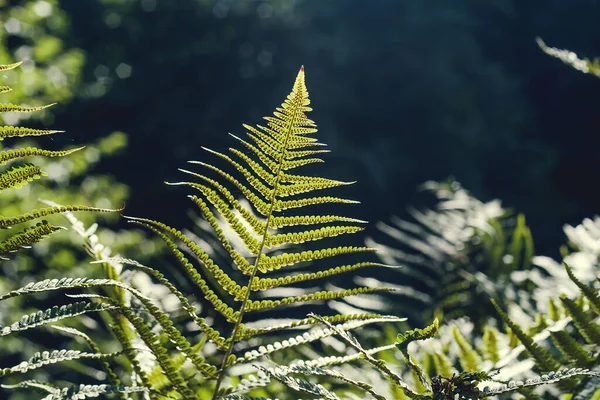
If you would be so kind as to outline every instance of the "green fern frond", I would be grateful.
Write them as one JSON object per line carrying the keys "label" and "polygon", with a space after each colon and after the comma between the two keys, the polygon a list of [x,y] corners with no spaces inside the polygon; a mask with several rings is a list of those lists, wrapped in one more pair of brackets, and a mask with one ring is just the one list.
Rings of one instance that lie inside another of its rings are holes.
{"label": "green fern frond", "polygon": [[573,321],[578,330],[587,342],[591,344],[600,345],[600,326],[593,321],[592,317],[584,312],[583,308],[574,301],[562,295],[560,299],[567,312],[573,319]]}
{"label": "green fern frond", "polygon": [[32,156],[57,157],[61,157],[66,156],[82,149],[86,146],[82,146],[74,149],[59,151],[52,151],[31,147],[16,149],[12,149],[4,151],[0,151],[0,166],[12,160],[25,157]]}
{"label": "green fern frond", "polygon": [[435,369],[437,375],[442,376],[452,376],[455,372],[449,359],[444,353],[434,352],[432,356]]}
{"label": "green fern frond", "polygon": [[[334,335],[336,331],[326,328],[324,329],[318,329],[304,333],[280,342],[260,346],[258,349],[246,352],[243,356],[237,359],[236,363],[251,361],[261,357],[270,355],[274,352],[298,346],[328,337]],[[349,321],[336,325],[336,329],[340,329],[346,331],[356,330],[358,328],[376,323],[385,322],[389,322],[392,320],[388,318],[372,318],[369,319]],[[315,322],[319,320],[313,319]]]}
{"label": "green fern frond", "polygon": [[31,112],[40,111],[55,105],[55,103],[50,104],[41,106],[31,107],[17,105],[9,103],[0,103],[0,112]]}
{"label": "green fern frond", "polygon": [[482,390],[486,397],[494,396],[519,390],[525,388],[532,387],[559,382],[572,378],[580,376],[600,377],[600,373],[581,368],[577,368],[567,369],[569,368],[556,371],[552,371],[537,377],[528,379],[525,381],[512,381],[507,384],[504,384],[497,388],[493,389],[486,387]]}
{"label": "green fern frond", "polygon": [[24,248],[28,248],[46,238],[51,234],[65,228],[61,227],[53,226],[46,221],[40,221],[35,226],[27,228],[21,232],[17,233],[0,243],[0,260],[9,260],[8,255]]}
{"label": "green fern frond", "polygon": [[460,361],[463,371],[474,372],[480,370],[481,359],[477,353],[470,344],[464,337],[456,325],[452,327],[452,332],[455,342],[459,346]]}
{"label": "green fern frond", "polygon": [[50,394],[41,400],[82,400],[86,398],[95,398],[105,394],[120,394],[143,393],[150,392],[147,387],[137,386],[105,385],[107,384],[97,385],[88,385],[82,384],[75,387],[69,387],[61,389],[48,384],[33,380],[27,380],[14,385],[2,385],[3,388],[11,389],[26,388],[34,388],[46,391]]}
{"label": "green fern frond", "polygon": [[513,322],[503,310],[502,310],[492,298],[492,303],[504,323],[510,328],[512,332],[535,360],[538,366],[545,371],[549,371],[558,370],[560,367],[560,363],[547,351],[534,342],[532,338],[524,332],[520,326]]}
{"label": "green fern frond", "polygon": [[[287,251],[289,245],[307,245],[342,235],[352,234],[363,230],[364,221],[346,216],[314,213],[290,216],[280,214],[284,210],[298,209],[298,214],[306,207],[322,204],[343,204],[357,202],[334,196],[315,196],[312,192],[349,185],[354,183],[294,174],[296,168],[322,161],[318,156],[327,152],[317,140],[309,135],[316,132],[316,124],[305,116],[311,110],[304,79],[304,70],[301,69],[296,79],[292,92],[271,117],[266,117],[266,126],[245,126],[248,140],[235,137],[250,154],[232,148],[228,154],[203,148],[233,170],[236,176],[218,166],[199,161],[189,161],[204,168],[204,173],[180,170],[200,181],[167,183],[171,185],[183,185],[198,191],[199,195],[189,196],[210,226],[214,235],[236,268],[249,279],[243,284],[236,282],[238,276],[221,267],[197,244],[180,231],[160,222],[148,219],[128,217],[131,222],[151,230],[162,239],[211,307],[233,325],[233,333],[229,336],[215,393],[219,388],[226,368],[234,363],[249,360],[234,356],[233,345],[238,341],[272,332],[315,323],[314,319],[261,330],[246,329],[242,323],[246,313],[270,310],[277,307],[314,301],[323,301],[361,294],[380,293],[392,289],[363,287],[315,292],[275,299],[250,299],[251,293],[265,291],[287,285],[329,277],[367,267],[386,267],[382,264],[367,261],[346,264],[293,275],[279,270],[302,263],[375,251],[371,248],[356,246],[318,246],[315,250]],[[180,245],[200,262],[202,269],[196,269],[184,253],[179,249]],[[250,257],[241,254],[232,243],[233,239],[239,240]],[[251,205],[246,206],[236,199],[234,192],[240,193]],[[373,316],[355,324],[360,325],[376,322],[378,317]],[[273,344],[271,349],[252,355],[251,359],[277,350]],[[221,224],[226,224],[237,237],[227,236]],[[268,254],[269,249],[278,250],[275,255]],[[275,277],[267,276],[278,271],[282,273]],[[237,303],[235,307],[228,304]]]}
{"label": "green fern frond", "polygon": [[435,318],[432,324],[422,329],[416,328],[412,330],[408,331],[403,334],[398,334],[397,341],[396,345],[401,351],[406,352],[409,344],[414,341],[426,340],[434,336],[438,332],[439,326],[439,322],[437,318]]}
{"label": "green fern frond", "polygon": [[46,130],[15,126],[0,126],[0,142],[6,138],[19,137],[30,137],[50,135],[58,133],[62,133],[65,131],[57,130]]}
{"label": "green fern frond", "polygon": [[499,346],[498,341],[498,337],[499,333],[497,329],[493,327],[486,325],[484,329],[483,338],[483,353],[485,354],[485,358],[493,362],[494,364],[500,360]]}
{"label": "green fern frond", "polygon": [[568,333],[564,331],[559,331],[555,332],[550,332],[554,343],[564,356],[573,361],[579,366],[591,365],[594,360],[588,351],[587,351]]}
{"label": "green fern frond", "polygon": [[48,309],[25,315],[17,322],[5,327],[0,326],[0,336],[5,336],[18,331],[23,331],[29,329],[56,322],[63,319],[73,317],[87,313],[115,308],[107,304],[99,303],[95,303],[82,301],[61,306],[54,306]]}
{"label": "green fern frond", "polygon": [[577,286],[581,292],[589,301],[590,306],[596,314],[600,315],[600,297],[598,294],[597,290],[581,282],[574,274],[572,270],[568,264],[563,263],[569,277]]}
{"label": "green fern frond", "polygon": [[[320,320],[311,317],[282,324],[275,325],[260,329],[244,328],[243,333],[239,338],[242,339],[246,339],[272,332],[291,329],[320,323]],[[322,316],[321,318],[333,324],[339,323],[343,323],[351,321],[362,321],[385,322],[403,322],[407,319],[393,316],[375,314],[365,313],[360,314],[337,315],[331,316]]]}
{"label": "green fern frond", "polygon": [[104,359],[113,358],[121,354],[120,352],[105,354],[87,353],[74,350],[54,350],[50,352],[47,351],[35,353],[29,360],[12,367],[0,369],[0,376],[5,376],[16,373],[24,373],[47,365],[65,361],[84,359]]}
{"label": "green fern frond", "polygon": [[10,188],[20,188],[24,185],[34,180],[46,175],[46,173],[42,171],[40,167],[29,163],[26,164],[15,166],[8,170],[0,172],[0,190],[4,190]]}
{"label": "green fern frond", "polygon": [[384,292],[391,292],[396,290],[395,289],[385,288],[357,287],[359,288],[348,289],[344,289],[336,291],[323,291],[297,296],[284,298],[280,300],[271,300],[249,301],[246,302],[246,311],[251,312],[253,311],[268,310],[287,305],[299,303],[304,303],[312,301],[320,301],[336,299],[363,294],[379,293]]}
{"label": "green fern frond", "polygon": [[22,64],[22,61],[18,61],[20,62],[17,62],[9,64],[0,64],[0,71],[7,71],[16,68]]}
{"label": "green fern frond", "polygon": [[[290,376],[289,372],[282,367],[272,368],[270,369],[259,366],[256,367],[268,374],[273,378],[290,388],[299,392],[317,396],[330,400],[340,400],[340,398],[334,393],[324,388],[322,385]],[[321,371],[321,369],[316,369],[316,371]]]}
{"label": "green fern frond", "polygon": [[[379,394],[373,389],[372,385],[352,379],[339,372],[329,369],[318,367],[302,365],[296,365],[288,367],[279,366],[275,368],[264,368],[258,367],[263,371],[276,379],[289,386],[287,380],[282,380],[283,376],[290,377],[288,376],[298,374],[310,376],[324,376],[342,381],[355,387],[367,392],[376,400],[387,400],[383,396]],[[304,386],[309,382],[303,381]],[[319,395],[320,393],[311,393]]]}

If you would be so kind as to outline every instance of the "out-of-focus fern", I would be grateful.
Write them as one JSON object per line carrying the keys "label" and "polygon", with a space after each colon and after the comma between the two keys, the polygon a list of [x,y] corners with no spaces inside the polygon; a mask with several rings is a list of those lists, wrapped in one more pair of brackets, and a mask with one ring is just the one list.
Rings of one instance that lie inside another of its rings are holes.
{"label": "out-of-focus fern", "polygon": [[[0,151],[0,165],[13,164],[8,168],[0,169],[0,192],[11,189],[17,189],[45,175],[39,167],[31,163],[26,162],[19,164],[14,164],[15,161],[35,156],[54,157],[62,157],[82,149],[81,147],[62,151],[53,151],[41,149],[34,147],[6,149]],[[8,260],[11,254],[23,248],[27,248],[41,241],[62,228],[50,224],[44,220],[15,234],[5,236],[0,243],[0,260]],[[51,207],[34,210],[15,216],[0,216],[0,229],[9,229],[33,221],[42,219],[51,215],[68,211],[87,211],[108,212],[113,210],[78,205],[74,206]],[[50,135],[61,131],[36,129],[18,126],[0,126],[0,140],[18,137]],[[50,106],[31,107],[16,105],[9,103],[0,103],[0,112],[31,112],[40,111]],[[17,67],[22,63],[0,65],[0,71],[7,71]],[[10,86],[2,86],[2,93],[10,92]]]}
{"label": "out-of-focus fern", "polygon": [[595,58],[591,60],[587,58],[580,59],[577,54],[571,51],[547,46],[545,42],[540,38],[536,38],[536,42],[545,53],[560,60],[564,63],[584,73],[588,73],[600,78],[600,58]]}
{"label": "out-of-focus fern", "polygon": [[514,270],[529,270],[534,252],[533,239],[522,215],[514,217],[509,210],[503,209],[498,200],[485,203],[475,198],[456,181],[443,182],[428,182],[423,185],[424,189],[433,193],[439,201],[432,209],[421,210],[409,209],[413,222],[394,217],[390,224],[379,223],[378,227],[382,234],[377,240],[370,238],[366,242],[368,246],[378,248],[378,255],[384,263],[403,266],[385,277],[385,284],[401,284],[400,296],[407,296],[400,302],[404,305],[403,314],[412,317],[412,323],[419,324],[435,315],[448,320],[467,315],[476,323],[478,331],[484,325],[493,309],[485,306],[490,295],[504,290],[510,279],[510,272]]}

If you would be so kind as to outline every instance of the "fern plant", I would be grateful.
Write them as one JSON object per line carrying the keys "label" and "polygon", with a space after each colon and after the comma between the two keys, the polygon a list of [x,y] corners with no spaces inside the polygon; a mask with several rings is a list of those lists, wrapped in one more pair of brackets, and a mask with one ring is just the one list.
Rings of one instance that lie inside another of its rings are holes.
{"label": "fern plant", "polygon": [[[116,393],[122,398],[141,392],[152,397],[195,399],[208,397],[239,396],[265,384],[252,385],[239,380],[249,373],[242,366],[314,341],[330,338],[334,331],[317,327],[319,320],[313,317],[295,319],[282,322],[247,318],[250,314],[263,314],[275,309],[313,302],[324,302],[349,296],[389,291],[391,289],[366,287],[310,292],[303,288],[301,294],[291,286],[383,264],[372,261],[360,261],[360,256],[375,250],[364,246],[325,244],[311,250],[293,251],[293,245],[316,242],[361,231],[364,221],[340,215],[308,212],[309,206],[355,203],[343,198],[312,193],[317,191],[347,185],[347,182],[295,173],[296,168],[323,161],[317,156],[328,151],[311,135],[317,131],[314,122],[305,116],[310,109],[303,67],[298,74],[291,93],[264,126],[243,125],[248,131],[248,140],[236,138],[244,151],[232,147],[229,154],[208,150],[230,166],[239,177],[220,168],[201,162],[192,162],[205,166],[205,174],[182,170],[198,179],[194,182],[178,182],[197,191],[190,198],[201,212],[230,259],[230,266],[216,264],[207,251],[182,232],[161,222],[144,218],[128,217],[130,222],[144,227],[157,234],[166,244],[195,287],[196,299],[187,297],[174,283],[157,270],[132,260],[91,253],[107,272],[104,279],[68,278],[35,282],[0,296],[0,301],[47,291],[74,292],[78,302],[22,318],[18,329],[6,328],[6,334],[36,328],[91,312],[97,313],[110,322],[109,329],[121,346],[120,352],[102,352],[91,335],[69,328],[59,328],[86,340],[91,350],[57,351],[37,354],[27,362],[0,370],[4,376],[27,372],[51,363],[73,360],[99,360],[110,382],[81,387],[51,388],[31,380],[11,387],[33,387],[47,391],[54,398],[86,397],[93,393]],[[181,312],[171,316],[159,302],[129,280],[121,270],[123,265],[146,274],[165,288],[179,303]],[[349,330],[372,323],[401,321],[402,318],[369,313],[323,317],[338,329]],[[253,295],[287,287],[283,296],[253,299]],[[243,255],[231,245],[233,232],[241,240],[247,253]],[[47,212],[64,212],[73,209],[51,204]],[[303,330],[303,335],[287,334],[284,341],[276,333]],[[221,331],[219,320],[230,325],[228,331]],[[300,269],[308,263],[314,264],[310,273]],[[236,197],[239,193],[249,202],[246,206]],[[320,263],[336,262],[334,267],[320,267]],[[227,375],[231,378],[230,387],[223,387]],[[224,234],[225,224],[231,232]],[[299,294],[285,296],[286,291]],[[117,370],[109,364],[119,363]],[[348,258],[346,263],[335,260]]]}

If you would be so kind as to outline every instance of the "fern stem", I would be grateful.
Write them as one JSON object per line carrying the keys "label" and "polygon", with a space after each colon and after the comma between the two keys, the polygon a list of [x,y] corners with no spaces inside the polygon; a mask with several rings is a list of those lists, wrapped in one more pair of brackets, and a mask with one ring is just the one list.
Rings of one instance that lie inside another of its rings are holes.
{"label": "fern stem", "polygon": [[[238,317],[233,330],[230,343],[224,356],[220,372],[215,387],[212,400],[217,400],[218,396],[218,392],[228,366],[228,358],[232,355],[234,346],[239,332],[242,325],[242,321],[250,298],[252,283],[257,273],[260,260],[264,250],[268,235],[269,223],[272,217],[276,199],[281,180],[284,161],[288,153],[288,145],[290,137],[293,135],[292,130],[296,117],[296,112],[286,127],[287,130],[282,148],[281,156],[278,161],[276,179],[273,185],[273,190],[269,200],[270,202],[269,209],[266,218],[264,231],[256,258],[249,279],[246,292],[240,308]],[[299,71],[299,78],[302,74],[302,82],[301,91],[297,91],[297,84],[294,85],[295,96],[294,101],[299,110],[302,106],[303,100],[303,95],[302,91],[306,90],[303,83],[304,66]]]}

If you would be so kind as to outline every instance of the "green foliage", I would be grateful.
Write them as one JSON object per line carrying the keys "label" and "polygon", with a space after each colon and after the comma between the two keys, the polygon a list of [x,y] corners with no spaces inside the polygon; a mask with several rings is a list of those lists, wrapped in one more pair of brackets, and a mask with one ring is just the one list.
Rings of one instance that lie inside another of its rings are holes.
{"label": "green foliage", "polygon": [[[201,302],[190,301],[176,285],[155,269],[124,258],[112,257],[99,246],[70,213],[82,209],[46,202],[51,207],[9,220],[20,222],[56,212],[63,213],[77,233],[84,237],[88,253],[103,265],[105,278],[70,278],[48,279],[30,283],[0,296],[0,301],[38,293],[59,292],[87,289],[92,291],[71,295],[89,301],[72,303],[58,310],[23,317],[21,328],[37,328],[53,322],[92,312],[110,316],[112,323],[105,326],[122,346],[120,368],[114,371],[104,363],[107,375],[118,386],[132,370],[137,377],[129,378],[131,385],[143,385],[148,391],[178,398],[204,398],[210,389],[215,399],[241,390],[235,387],[221,388],[229,371],[234,366],[332,336],[336,332],[344,332],[372,323],[398,321],[403,319],[375,314],[357,314],[320,318],[310,317],[280,324],[273,323],[258,329],[245,325],[245,314],[268,311],[286,305],[335,299],[354,295],[390,291],[385,288],[363,287],[312,292],[275,299],[250,299],[251,294],[352,271],[358,268],[384,265],[370,262],[346,264],[316,272],[294,274],[296,264],[358,255],[374,250],[367,247],[324,245],[305,251],[283,251],[289,247],[359,232],[364,221],[337,215],[301,214],[281,216],[283,210],[294,209],[300,212],[311,205],[354,203],[349,200],[331,196],[314,196],[311,192],[349,184],[331,179],[296,174],[294,169],[323,160],[314,157],[324,152],[322,145],[309,135],[316,132],[316,125],[305,116],[310,109],[302,68],[291,93],[272,117],[266,117],[267,126],[244,126],[248,131],[248,141],[237,138],[250,155],[233,148],[231,152],[242,164],[227,155],[211,151],[231,166],[244,179],[244,183],[220,168],[201,163],[214,177],[183,170],[201,181],[176,183],[198,190],[202,196],[189,196],[200,210],[226,253],[236,267],[233,271],[220,267],[209,254],[179,230],[154,220],[129,217],[130,222],[146,227],[162,239],[194,285]],[[157,280],[180,305],[183,317],[194,325],[199,335],[177,323],[162,305],[139,289],[120,272],[125,265],[130,265],[138,271]],[[328,320],[336,330],[315,328],[296,338],[278,339],[269,334],[294,328],[306,329]],[[72,358],[112,359],[116,353],[103,353],[90,337],[79,331],[68,331],[86,339],[95,352]],[[251,206],[243,205],[220,180],[226,182],[246,197]],[[207,319],[209,315],[230,323],[229,333]],[[142,363],[134,348],[142,348],[155,358]],[[208,342],[223,352],[220,357],[215,354],[202,355]],[[231,243],[233,233],[238,236],[246,253],[236,250]],[[202,317],[198,311],[200,304],[208,304],[212,313]],[[234,346],[248,341],[251,347],[242,354]],[[180,247],[200,262],[200,267],[195,267]],[[18,331],[13,324],[6,330],[7,334]],[[226,236],[221,226],[228,226],[232,231]],[[340,357],[330,362],[338,364],[347,361]],[[264,275],[278,273],[275,279]]]}
{"label": "green foliage", "polygon": [[[43,221],[14,235],[9,235],[0,245],[0,259],[8,260],[10,254],[39,242],[62,228],[50,225],[47,221]],[[0,192],[13,188],[17,189],[45,175],[40,167],[31,163],[22,163],[0,171]],[[69,206],[65,208],[52,207],[44,210],[34,210],[33,212],[12,217],[0,217],[1,229],[7,229],[12,228],[28,221],[69,210],[107,212],[114,211],[109,209],[81,206]],[[0,151],[0,159],[5,163],[25,157],[38,156],[54,157],[68,155],[80,149],[75,149],[56,152],[28,147]],[[13,127],[5,126],[2,130],[2,140],[6,137],[51,134],[59,131],[42,131],[21,127]],[[47,106],[31,107],[23,107],[8,103],[0,104],[0,112],[31,112],[44,110]],[[21,65],[21,62],[0,66],[0,70],[9,71]]]}
{"label": "green foliage", "polygon": [[398,276],[395,280],[403,282],[399,295],[402,299],[401,305],[392,307],[402,307],[401,312],[410,317],[413,324],[424,324],[427,318],[454,319],[467,315],[476,325],[476,329],[480,331],[494,311],[487,300],[491,296],[504,300],[504,292],[511,279],[511,272],[515,270],[528,271],[534,255],[533,239],[522,215],[515,215],[509,210],[502,208],[500,201],[482,202],[474,197],[456,181],[440,182],[426,182],[422,188],[433,194],[439,202],[431,209],[420,210],[410,209],[411,221],[393,217],[390,223],[381,223],[377,225],[382,234],[366,240],[367,245],[379,249],[377,254],[383,263],[403,266],[392,272]]}

